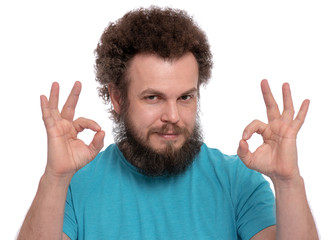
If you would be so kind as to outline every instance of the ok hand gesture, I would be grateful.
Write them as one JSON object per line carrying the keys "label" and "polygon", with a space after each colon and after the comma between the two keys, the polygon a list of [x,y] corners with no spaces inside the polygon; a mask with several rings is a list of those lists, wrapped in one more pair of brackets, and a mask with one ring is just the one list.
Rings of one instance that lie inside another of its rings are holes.
{"label": "ok hand gesture", "polygon": [[[81,82],[76,82],[73,87],[69,96],[61,112],[58,111],[59,87],[58,83],[53,83],[51,88],[49,100],[44,96],[40,96],[43,119],[47,131],[48,145],[48,153],[46,171],[45,173],[56,177],[72,177],[73,174],[92,160],[99,152],[103,146],[104,133],[96,122],[84,118],[80,118],[74,121],[75,110],[81,89]],[[91,143],[87,145],[81,140],[77,138],[78,133],[85,129],[89,129],[96,132]]]}
{"label": "ok hand gesture", "polygon": [[[297,154],[296,137],[305,119],[309,105],[309,100],[304,100],[296,117],[294,119],[294,109],[289,84],[285,83],[282,88],[284,109],[281,115],[277,104],[272,94],[267,81],[263,80],[261,83],[261,88],[267,111],[268,125],[256,119],[245,128],[242,139],[240,141],[238,151],[237,153],[246,166],[262,173],[270,177],[273,182],[279,180],[290,180],[299,176],[299,171],[297,159]],[[255,132],[261,135],[263,139],[263,144],[252,153],[249,149],[247,141]]]}

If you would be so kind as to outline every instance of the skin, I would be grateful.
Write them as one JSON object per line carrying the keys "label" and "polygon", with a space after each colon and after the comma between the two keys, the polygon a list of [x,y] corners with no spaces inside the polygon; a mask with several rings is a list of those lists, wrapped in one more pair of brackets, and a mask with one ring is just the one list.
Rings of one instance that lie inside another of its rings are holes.
{"label": "skin", "polygon": [[[103,147],[103,141],[105,134],[97,123],[91,120],[83,118],[74,119],[75,110],[81,89],[81,82],[76,82],[61,112],[58,110],[59,90],[59,84],[53,82],[50,93],[49,100],[44,96],[40,96],[42,114],[47,134],[48,146],[47,164],[44,173],[41,178],[36,195],[25,219],[19,234],[18,239],[63,239],[69,239],[62,231],[65,203],[68,186],[74,173],[93,159]],[[89,129],[96,132],[91,143],[87,145],[81,140],[77,138],[78,133],[85,129]]]}
{"label": "skin", "polygon": [[[283,86],[283,99],[284,109],[281,115],[277,104],[272,94],[267,81],[263,80],[261,83],[261,87],[267,111],[268,124],[263,123],[259,120],[255,120],[246,127],[239,145],[238,153],[241,158],[248,167],[256,170],[270,177],[272,181],[291,180],[297,178],[299,175],[299,171],[297,157],[296,137],[303,123],[307,113],[309,105],[309,100],[305,100],[302,104],[300,109],[295,119],[294,119],[294,109],[289,84],[285,83]],[[247,140],[255,133],[260,134],[263,138],[264,143],[253,153],[249,152]]]}
{"label": "skin", "polygon": [[[132,61],[129,68],[129,78],[131,79],[128,90],[129,112],[131,113],[129,116],[135,131],[144,138],[148,136],[147,143],[151,148],[159,152],[163,150],[168,144],[172,144],[178,150],[185,142],[194,128],[196,122],[198,95],[198,65],[194,56],[190,52],[179,59],[171,61],[167,61],[155,55],[143,54],[136,55]],[[121,104],[118,92],[113,92],[113,86],[110,84],[110,94],[113,105],[118,114],[120,112]],[[175,132],[172,127],[174,125],[186,129],[189,134],[183,134]],[[168,131],[162,132],[158,130],[165,124],[169,125]]]}
{"label": "skin", "polygon": [[[308,99],[304,100],[296,117],[294,115],[295,113],[290,88],[288,83],[283,84],[282,88],[284,109],[281,114],[266,79],[261,82],[261,89],[267,111],[268,123],[264,123],[258,120],[254,120],[245,128],[237,153],[246,166],[262,173],[270,177],[274,185],[276,200],[277,227],[274,236],[274,227],[265,229],[251,239],[318,239],[317,230],[307,201],[303,179],[300,175],[298,163],[296,140],[299,131],[303,124],[307,114],[310,101]],[[263,139],[263,144],[252,153],[249,149],[247,141],[255,133],[260,134]]]}
{"label": "skin", "polygon": [[[238,154],[247,167],[254,169],[270,177],[274,185],[276,196],[277,227],[273,226],[265,229],[255,235],[252,239],[318,239],[316,227],[307,202],[303,180],[299,172],[297,160],[296,136],[304,121],[308,110],[309,100],[304,101],[295,119],[294,110],[290,91],[288,83],[283,85],[284,112],[280,113],[272,94],[267,81],[263,79],[261,87],[267,111],[268,124],[255,120],[245,128],[238,150]],[[22,226],[18,239],[69,239],[62,231],[65,201],[68,187],[74,173],[93,159],[103,147],[104,133],[96,122],[85,118],[73,119],[81,88],[81,84],[76,82],[61,112],[58,109],[59,87],[58,83],[53,83],[49,99],[41,95],[41,107],[48,138],[48,148],[47,165],[39,185],[35,198]],[[168,143],[178,148],[185,142],[186,136],[173,133],[170,128],[166,133],[148,133],[164,124],[175,124],[190,131],[195,125],[197,110],[197,82],[198,74],[196,61],[192,55],[188,54],[174,61],[164,61],[153,55],[138,55],[134,60],[129,69],[134,81],[130,84],[129,93],[131,119],[135,127],[142,136],[148,135],[148,144],[158,151],[162,150]],[[247,141],[255,133],[262,135],[264,142],[254,153],[250,152]],[[87,145],[77,137],[78,133],[88,128],[96,133],[91,143]],[[120,113],[120,94],[110,86],[110,94],[115,111]]]}

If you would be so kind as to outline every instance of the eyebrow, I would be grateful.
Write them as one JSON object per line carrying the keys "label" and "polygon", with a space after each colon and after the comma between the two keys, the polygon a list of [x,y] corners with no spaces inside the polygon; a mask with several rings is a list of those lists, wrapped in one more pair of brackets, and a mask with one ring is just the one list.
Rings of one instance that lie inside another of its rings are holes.
{"label": "eyebrow", "polygon": [[[157,95],[164,96],[166,95],[162,92],[158,90],[151,88],[149,88],[141,92],[138,96],[142,97],[146,95]],[[195,88],[192,88],[182,93],[181,96],[187,95],[192,93],[197,92],[197,88],[193,87]]]}

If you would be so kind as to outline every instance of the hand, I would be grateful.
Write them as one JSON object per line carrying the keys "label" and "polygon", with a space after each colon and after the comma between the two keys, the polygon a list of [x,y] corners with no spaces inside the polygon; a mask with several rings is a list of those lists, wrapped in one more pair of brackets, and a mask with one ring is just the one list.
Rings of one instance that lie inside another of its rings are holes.
{"label": "hand", "polygon": [[[43,95],[40,97],[43,120],[46,128],[48,141],[48,156],[46,170],[45,174],[51,175],[55,177],[72,177],[73,174],[92,160],[99,152],[103,146],[104,133],[96,122],[84,118],[80,118],[74,121],[75,110],[81,90],[81,82],[76,82],[73,87],[69,96],[60,114],[58,109],[59,91],[59,87],[58,83],[53,83],[51,88],[49,100]],[[91,143],[87,146],[84,142],[77,138],[78,133],[85,129],[89,129],[96,132]]]}
{"label": "hand", "polygon": [[[272,94],[267,81],[263,80],[261,83],[261,88],[267,111],[268,124],[256,120],[251,123],[245,128],[242,139],[240,141],[238,151],[237,153],[246,166],[262,173],[270,177],[274,183],[275,180],[289,180],[300,177],[297,159],[297,154],[296,137],[305,119],[309,105],[309,100],[304,100],[295,119],[294,119],[294,109],[289,84],[285,83],[282,88],[284,109],[281,115],[277,104]],[[255,152],[252,153],[249,149],[247,141],[255,132],[261,135],[263,139],[263,144],[257,148]]]}

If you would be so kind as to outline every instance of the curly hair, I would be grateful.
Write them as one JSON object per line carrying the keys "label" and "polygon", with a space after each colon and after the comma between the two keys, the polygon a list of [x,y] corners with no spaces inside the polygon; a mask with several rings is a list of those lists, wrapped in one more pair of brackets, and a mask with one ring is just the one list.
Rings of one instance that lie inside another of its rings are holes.
{"label": "curly hair", "polygon": [[[193,54],[198,62],[199,72],[199,85],[207,83],[211,75],[212,63],[212,56],[208,42],[205,34],[185,11],[171,8],[159,8],[153,6],[147,9],[141,8],[128,12],[120,19],[113,23],[109,24],[103,33],[95,51],[96,61],[95,69],[96,71],[96,80],[100,83],[99,94],[107,104],[110,100],[108,90],[108,84],[113,83],[114,87],[120,91],[122,97],[127,95],[127,86],[126,73],[129,61],[138,53],[150,53],[155,54],[165,59],[178,59],[189,51]],[[112,114],[114,109],[111,109]]]}

